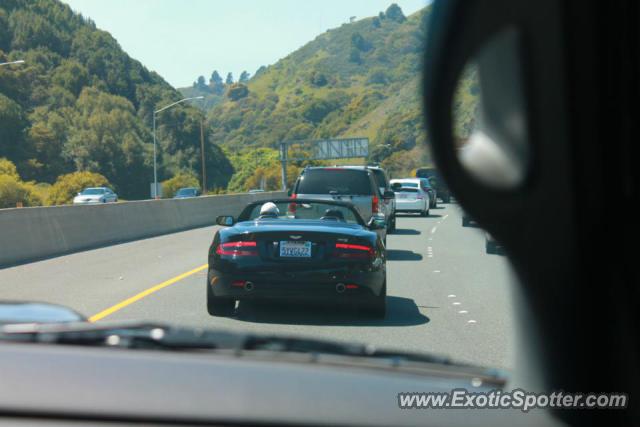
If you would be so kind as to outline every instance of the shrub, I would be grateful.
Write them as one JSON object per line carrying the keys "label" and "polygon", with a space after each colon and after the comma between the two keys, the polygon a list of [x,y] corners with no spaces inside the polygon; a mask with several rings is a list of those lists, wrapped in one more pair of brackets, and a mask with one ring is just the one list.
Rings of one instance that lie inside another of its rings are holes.
{"label": "shrub", "polygon": [[7,175],[12,177],[17,180],[21,179],[20,178],[15,165],[10,161],[6,158],[0,157],[0,175]]}
{"label": "shrub", "polygon": [[49,194],[49,204],[54,205],[67,204],[71,203],[76,194],[87,187],[93,187],[110,186],[109,181],[101,174],[85,171],[81,171],[60,176],[51,188]]}
{"label": "shrub", "polygon": [[162,182],[162,187],[163,197],[170,198],[174,196],[178,189],[186,187],[193,187],[200,188],[199,182],[197,177],[193,173],[189,172],[182,172],[177,174],[172,178]]}
{"label": "shrub", "polygon": [[237,101],[248,96],[249,91],[246,85],[241,83],[234,83],[229,89],[227,93],[228,98],[234,101]]}
{"label": "shrub", "polygon": [[42,201],[35,192],[32,183],[25,183],[8,174],[0,175],[0,208],[15,208],[19,202],[24,206],[40,206]]}

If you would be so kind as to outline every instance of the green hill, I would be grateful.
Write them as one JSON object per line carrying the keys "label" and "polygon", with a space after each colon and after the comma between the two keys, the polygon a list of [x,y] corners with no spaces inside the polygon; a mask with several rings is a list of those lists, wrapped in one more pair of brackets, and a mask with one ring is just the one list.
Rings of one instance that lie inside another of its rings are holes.
{"label": "green hill", "polygon": [[[109,33],[99,30],[92,21],[72,12],[68,6],[56,0],[3,0],[0,4],[0,63],[24,58],[26,64],[0,67],[0,158],[7,158],[16,165],[22,180],[53,183],[60,175],[76,171],[88,171],[103,174],[124,198],[147,197],[152,179],[152,116],[154,110],[183,97],[159,76],[128,56]],[[159,179],[164,180],[182,171],[198,174],[200,167],[200,127],[202,112],[193,106],[181,105],[161,113],[158,120],[159,162]],[[220,148],[212,143],[206,143],[207,180],[211,187],[225,187],[233,171],[231,165]]]}
{"label": "green hill", "polygon": [[425,145],[426,136],[423,128],[419,84],[426,23],[431,8],[426,8],[406,18],[398,6],[393,5],[377,16],[350,23],[328,31],[250,79],[247,84],[226,85],[226,96],[212,103],[208,113],[208,121],[213,133],[212,138],[232,152],[245,150],[254,146],[276,148],[279,141],[344,136],[366,136],[370,138],[370,161],[381,162],[397,174],[404,173],[430,160]]}

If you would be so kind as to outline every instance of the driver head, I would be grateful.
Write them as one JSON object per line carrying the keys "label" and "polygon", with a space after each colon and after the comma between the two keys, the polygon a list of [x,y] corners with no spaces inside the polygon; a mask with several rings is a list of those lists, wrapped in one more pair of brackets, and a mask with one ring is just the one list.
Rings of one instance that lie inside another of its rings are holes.
{"label": "driver head", "polygon": [[280,213],[278,207],[272,202],[268,202],[263,204],[260,210],[260,216],[271,216],[275,217],[279,216]]}

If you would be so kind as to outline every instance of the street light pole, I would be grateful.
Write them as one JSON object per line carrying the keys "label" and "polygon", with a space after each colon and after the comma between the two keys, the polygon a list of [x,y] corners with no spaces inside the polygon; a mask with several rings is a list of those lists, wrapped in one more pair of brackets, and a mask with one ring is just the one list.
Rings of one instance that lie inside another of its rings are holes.
{"label": "street light pole", "polygon": [[1,66],[9,65],[22,64],[26,62],[23,60],[17,60],[15,61],[0,63],[0,67]]}
{"label": "street light pole", "polygon": [[201,152],[202,172],[202,189],[203,195],[206,191],[206,167],[205,162],[204,139],[204,118],[201,118],[200,125]]}
{"label": "street light pole", "polygon": [[158,193],[157,170],[157,153],[156,144],[156,115],[159,113],[184,102],[197,99],[204,99],[204,96],[200,96],[194,97],[185,98],[165,106],[159,109],[154,111],[153,116],[153,133],[154,155],[154,193],[155,199],[159,199]]}
{"label": "street light pole", "polygon": [[154,185],[153,196],[155,200],[159,198],[158,194],[157,175],[157,163],[156,140],[156,111],[154,111],[153,116],[153,152],[154,160],[153,164],[154,168]]}

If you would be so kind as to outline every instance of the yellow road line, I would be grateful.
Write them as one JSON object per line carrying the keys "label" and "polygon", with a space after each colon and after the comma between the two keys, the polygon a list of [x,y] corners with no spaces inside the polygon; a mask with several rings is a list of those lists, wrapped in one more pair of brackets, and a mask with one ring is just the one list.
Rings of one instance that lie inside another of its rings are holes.
{"label": "yellow road line", "polygon": [[104,318],[138,301],[147,296],[176,283],[185,278],[201,271],[205,269],[209,265],[205,264],[194,269],[179,275],[166,281],[145,290],[127,299],[104,310],[90,317],[88,322],[95,322]]}

